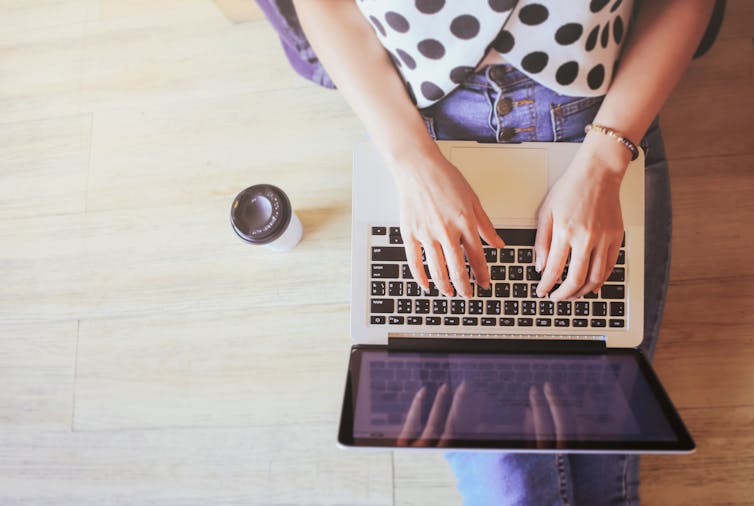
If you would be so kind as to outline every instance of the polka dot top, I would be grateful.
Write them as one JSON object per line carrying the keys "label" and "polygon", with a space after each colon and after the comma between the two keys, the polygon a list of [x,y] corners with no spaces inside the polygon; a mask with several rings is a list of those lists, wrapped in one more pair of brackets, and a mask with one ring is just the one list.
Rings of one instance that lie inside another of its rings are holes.
{"label": "polka dot top", "polygon": [[582,0],[583,7],[577,7],[577,2],[558,0],[454,0],[357,0],[357,6],[369,21],[406,82],[410,94],[419,108],[428,107],[448,94],[470,74],[491,51],[533,79],[562,95],[573,96],[600,96],[606,93],[616,66],[632,9],[633,0]]}

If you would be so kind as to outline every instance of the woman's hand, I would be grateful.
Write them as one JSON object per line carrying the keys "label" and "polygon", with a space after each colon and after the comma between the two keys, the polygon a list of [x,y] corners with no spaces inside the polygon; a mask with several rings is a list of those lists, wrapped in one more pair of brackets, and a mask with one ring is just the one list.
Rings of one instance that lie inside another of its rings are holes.
{"label": "woman's hand", "polygon": [[491,221],[483,209],[479,199],[458,169],[445,159],[438,149],[418,153],[410,159],[393,162],[391,168],[397,182],[400,194],[401,231],[406,251],[407,260],[414,279],[427,291],[429,284],[423,265],[421,247],[423,246],[431,277],[440,292],[447,296],[454,296],[453,285],[460,295],[467,298],[473,295],[464,257],[464,252],[478,284],[484,288],[489,288],[490,277],[480,236],[489,244],[498,248],[504,247],[504,242],[497,234]]}
{"label": "woman's hand", "polygon": [[598,290],[608,278],[616,262],[624,234],[624,230],[619,198],[620,186],[630,157],[628,151],[613,139],[598,133],[590,133],[566,171],[551,188],[539,208],[537,217],[538,225],[535,245],[536,269],[542,274],[537,289],[537,296],[544,297],[561,278],[569,253],[571,257],[565,282],[549,296],[555,301],[576,299],[589,292]]}

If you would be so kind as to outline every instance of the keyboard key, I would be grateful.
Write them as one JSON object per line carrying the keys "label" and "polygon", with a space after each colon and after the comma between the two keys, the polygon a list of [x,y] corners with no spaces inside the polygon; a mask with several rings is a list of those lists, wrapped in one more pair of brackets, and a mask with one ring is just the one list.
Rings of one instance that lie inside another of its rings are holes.
{"label": "keyboard key", "polygon": [[432,310],[433,314],[446,314],[448,307],[448,301],[445,299],[441,299],[437,300],[432,300]]}
{"label": "keyboard key", "polygon": [[404,317],[402,316],[390,316],[389,319],[389,324],[400,324],[400,325],[404,324]]}
{"label": "keyboard key", "polygon": [[389,227],[389,235],[393,236],[397,235],[401,235],[400,228],[401,227]]}
{"label": "keyboard key", "polygon": [[523,266],[514,266],[509,266],[508,274],[510,280],[524,280],[524,273]]}
{"label": "keyboard key", "polygon": [[607,312],[607,302],[592,302],[592,315],[601,317],[606,316]]}
{"label": "keyboard key", "polygon": [[495,283],[495,298],[509,298],[511,292],[509,283]]}
{"label": "keyboard key", "polygon": [[560,301],[557,305],[557,314],[560,316],[570,316],[572,313],[572,302],[568,301]]}
{"label": "keyboard key", "polygon": [[486,260],[489,263],[496,263],[498,255],[497,254],[497,249],[492,247],[484,247],[484,252]]}
{"label": "keyboard key", "polygon": [[482,319],[481,317],[481,325],[484,326],[495,326],[497,322],[496,318],[487,317],[483,317]]}
{"label": "keyboard key", "polygon": [[434,283],[435,282],[430,281],[429,284],[429,289],[427,294],[430,296],[435,297],[439,296],[439,291]]}
{"label": "keyboard key", "polygon": [[615,267],[611,273],[607,281],[610,282],[625,282],[625,269],[621,267]]}
{"label": "keyboard key", "polygon": [[544,300],[539,302],[539,314],[544,316],[548,316],[553,315],[554,311],[554,303],[548,300]]}
{"label": "keyboard key", "polygon": [[572,321],[573,327],[587,327],[588,325],[588,321],[587,319],[579,318],[574,318]]}
{"label": "keyboard key", "polygon": [[386,319],[384,315],[372,315],[370,318],[370,323],[373,324],[384,324],[386,323]]}
{"label": "keyboard key", "polygon": [[518,315],[519,311],[519,302],[517,301],[508,300],[504,302],[503,307],[505,315]]}
{"label": "keyboard key", "polygon": [[501,301],[497,300],[487,300],[486,303],[486,314],[491,315],[499,315],[501,312]]}
{"label": "keyboard key", "polygon": [[596,293],[592,292],[588,292],[582,297],[585,299],[597,299],[598,297],[598,295]]}
{"label": "keyboard key", "polygon": [[373,281],[371,283],[371,295],[374,296],[380,296],[385,295],[386,291],[385,284],[385,282],[381,282]]}
{"label": "keyboard key", "polygon": [[536,311],[537,305],[535,301],[523,301],[522,303],[521,314],[524,315],[536,315]]}
{"label": "keyboard key", "polygon": [[384,278],[397,279],[399,276],[399,266],[394,264],[373,264],[371,267],[371,278]]}
{"label": "keyboard key", "polygon": [[621,299],[625,298],[625,285],[620,285],[607,284],[602,286],[601,293],[601,297],[604,299]]}
{"label": "keyboard key", "polygon": [[372,235],[386,235],[386,227],[372,227]]}
{"label": "keyboard key", "polygon": [[406,295],[409,296],[418,296],[422,295],[422,290],[420,286],[415,282],[411,281],[406,283]]}
{"label": "keyboard key", "polygon": [[449,326],[455,326],[459,325],[460,321],[459,317],[444,317],[444,325]]}
{"label": "keyboard key", "polygon": [[622,302],[610,302],[610,316],[616,316],[620,317],[624,316],[624,303]]}
{"label": "keyboard key", "polygon": [[450,310],[451,314],[465,314],[465,310],[466,300],[452,300],[450,306]]}
{"label": "keyboard key", "polygon": [[518,250],[517,260],[518,258],[518,263],[523,264],[529,264],[533,262],[533,250],[530,248],[522,248]]}
{"label": "keyboard key", "polygon": [[536,321],[536,326],[541,327],[550,327],[552,324],[552,320],[549,318],[537,318]]}
{"label": "keyboard key", "polygon": [[533,324],[533,319],[531,318],[518,318],[517,321],[518,326],[532,326]]}
{"label": "keyboard key", "polygon": [[428,316],[425,319],[426,324],[429,325],[433,326],[440,325],[441,321],[441,318],[439,317]]}
{"label": "keyboard key", "polygon": [[505,248],[500,250],[500,263],[515,263],[515,251],[510,248]]}
{"label": "keyboard key", "polygon": [[526,266],[526,279],[530,281],[537,281],[541,280],[541,274],[536,271],[535,266]]}
{"label": "keyboard key", "polygon": [[413,275],[412,275],[409,267],[408,264],[404,264],[401,268],[402,272],[402,277],[405,279],[413,279]]}
{"label": "keyboard key", "polygon": [[397,299],[397,313],[402,314],[412,313],[412,301],[409,299]]}
{"label": "keyboard key", "polygon": [[592,318],[590,324],[591,322],[591,327],[599,328],[606,327],[606,320],[601,318]]}
{"label": "keyboard key", "polygon": [[479,300],[470,300],[468,303],[468,314],[473,315],[479,315],[483,314],[483,301]]}
{"label": "keyboard key", "polygon": [[403,283],[401,282],[389,282],[389,287],[388,292],[390,296],[403,296]]}
{"label": "keyboard key", "polygon": [[609,326],[612,328],[621,328],[625,326],[624,324],[624,320],[622,319],[610,319],[609,322]]}
{"label": "keyboard key", "polygon": [[492,287],[490,284],[490,288],[486,289],[478,285],[477,286],[477,296],[480,297],[491,297],[492,295]]}
{"label": "keyboard key", "polygon": [[518,298],[528,298],[528,285],[524,283],[515,283],[513,286],[513,297]]}
{"label": "keyboard key", "polygon": [[370,299],[370,313],[383,314],[389,314],[394,312],[395,306],[393,299]]}
{"label": "keyboard key", "polygon": [[554,322],[555,327],[569,327],[570,325],[570,320],[566,318],[556,318],[555,317]]}
{"label": "keyboard key", "polygon": [[589,303],[587,302],[575,302],[574,305],[574,314],[577,316],[588,316],[589,314]]}
{"label": "keyboard key", "polygon": [[399,235],[391,235],[390,234],[389,239],[390,244],[402,245],[403,243],[402,237]]}
{"label": "keyboard key", "polygon": [[506,317],[501,317],[500,319],[499,317],[499,322],[500,326],[514,326],[515,322],[514,318]]}
{"label": "keyboard key", "polygon": [[421,325],[422,323],[423,318],[419,316],[411,316],[407,317],[407,324],[412,325]]}
{"label": "keyboard key", "polygon": [[625,250],[621,249],[619,252],[616,264],[621,265],[625,264]]}
{"label": "keyboard key", "polygon": [[507,246],[534,246],[536,234],[536,229],[496,229],[498,235],[503,239]]}
{"label": "keyboard key", "polygon": [[491,280],[506,280],[506,270],[505,266],[499,265],[493,265],[490,270],[490,274]]}
{"label": "keyboard key", "polygon": [[414,303],[414,312],[417,314],[428,314],[430,310],[430,301],[427,299],[417,299]]}
{"label": "keyboard key", "polygon": [[371,257],[372,261],[396,261],[405,262],[406,260],[405,249],[401,246],[395,246],[391,247],[371,247]]}
{"label": "keyboard key", "polygon": [[474,326],[478,325],[478,318],[476,317],[463,317],[462,324],[465,326]]}
{"label": "keyboard key", "polygon": [[530,286],[530,292],[529,290],[530,296],[535,298],[538,297],[537,292],[538,283],[531,283]]}

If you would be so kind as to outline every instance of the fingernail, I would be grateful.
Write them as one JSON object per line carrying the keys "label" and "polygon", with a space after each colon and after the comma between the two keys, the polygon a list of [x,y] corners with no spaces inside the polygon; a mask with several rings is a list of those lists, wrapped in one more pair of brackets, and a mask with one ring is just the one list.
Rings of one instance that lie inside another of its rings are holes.
{"label": "fingernail", "polygon": [[538,258],[537,257],[535,264],[535,271],[539,273],[541,273],[542,267],[542,261]]}

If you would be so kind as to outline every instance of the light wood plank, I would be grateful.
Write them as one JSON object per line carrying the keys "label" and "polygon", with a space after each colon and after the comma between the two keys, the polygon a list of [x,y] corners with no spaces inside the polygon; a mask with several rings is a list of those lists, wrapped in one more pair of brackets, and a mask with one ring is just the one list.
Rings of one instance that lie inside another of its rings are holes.
{"label": "light wood plank", "polygon": [[214,3],[228,20],[236,24],[264,19],[263,13],[259,8],[256,3],[248,0],[213,0]]}

